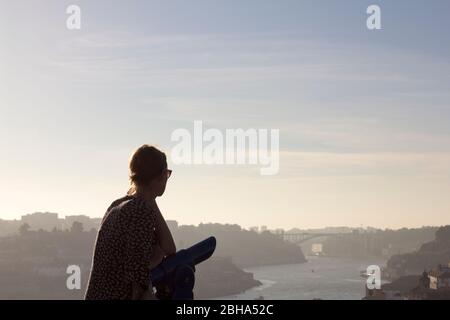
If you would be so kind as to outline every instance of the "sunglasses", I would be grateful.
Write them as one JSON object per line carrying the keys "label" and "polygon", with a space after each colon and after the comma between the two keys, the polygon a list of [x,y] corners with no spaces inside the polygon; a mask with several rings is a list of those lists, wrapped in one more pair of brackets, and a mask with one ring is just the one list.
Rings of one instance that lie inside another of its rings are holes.
{"label": "sunglasses", "polygon": [[172,173],[172,170],[168,169],[165,170],[167,177],[167,178],[171,178],[170,177]]}

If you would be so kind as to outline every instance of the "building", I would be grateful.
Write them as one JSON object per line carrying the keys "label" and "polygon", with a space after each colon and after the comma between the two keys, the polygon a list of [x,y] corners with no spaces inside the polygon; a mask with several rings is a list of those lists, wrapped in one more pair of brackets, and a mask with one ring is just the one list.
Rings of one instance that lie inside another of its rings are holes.
{"label": "building", "polygon": [[448,266],[439,265],[436,269],[428,272],[424,271],[421,276],[415,275],[402,276],[391,283],[383,284],[380,289],[370,290],[366,288],[366,295],[365,299],[374,300],[450,300],[450,262]]}
{"label": "building", "polygon": [[19,220],[4,220],[0,219],[0,237],[4,237],[9,236],[16,234],[19,229],[21,225],[21,221]]}
{"label": "building", "polygon": [[69,215],[64,218],[59,220],[61,220],[61,229],[64,230],[70,230],[74,222],[78,222],[82,224],[85,231],[89,231],[93,228],[98,230],[101,222],[101,219],[97,218],[91,218],[85,215]]}
{"label": "building", "polygon": [[404,276],[390,283],[382,284],[381,289],[368,289],[366,285],[366,294],[365,299],[372,300],[407,300],[409,292],[415,288],[419,286],[421,276]]}
{"label": "building", "polygon": [[58,213],[38,212],[36,213],[29,214],[21,216],[21,220],[17,221],[19,226],[15,229],[16,233],[20,226],[26,223],[30,226],[30,230],[35,231],[41,229],[47,231],[52,231],[53,229],[60,230],[70,230],[74,222],[80,222],[83,226],[83,230],[88,231],[93,228],[98,230],[101,223],[102,218],[91,218],[85,215],[69,215],[64,218],[58,218]]}
{"label": "building", "polygon": [[316,255],[318,255],[322,253],[323,251],[323,245],[320,243],[313,243],[311,246],[311,252]]}
{"label": "building", "polygon": [[428,275],[430,282],[429,287],[430,285],[430,289],[436,290],[443,289],[450,289],[450,262],[449,265],[445,266],[439,265],[437,269],[429,272]]}
{"label": "building", "polygon": [[24,215],[21,218],[21,225],[25,223],[29,225],[31,230],[37,230],[41,229],[43,230],[50,231],[54,228],[58,228],[59,224],[58,213],[40,212],[30,214]]}

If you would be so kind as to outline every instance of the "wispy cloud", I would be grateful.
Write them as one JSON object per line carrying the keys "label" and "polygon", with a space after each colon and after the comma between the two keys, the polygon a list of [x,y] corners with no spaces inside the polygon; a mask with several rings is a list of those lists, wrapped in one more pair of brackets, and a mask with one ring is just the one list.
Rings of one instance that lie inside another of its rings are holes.
{"label": "wispy cloud", "polygon": [[353,176],[396,178],[408,177],[409,178],[438,178],[444,180],[448,180],[450,176],[450,168],[447,163],[450,163],[450,152],[420,153],[346,153],[287,151],[281,152],[281,161],[282,165],[281,176],[293,178],[312,177]]}

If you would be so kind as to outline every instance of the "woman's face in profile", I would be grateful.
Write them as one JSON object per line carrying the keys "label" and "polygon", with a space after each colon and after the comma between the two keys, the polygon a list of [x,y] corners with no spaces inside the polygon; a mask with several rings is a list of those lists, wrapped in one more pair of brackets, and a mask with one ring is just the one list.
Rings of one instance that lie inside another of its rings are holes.
{"label": "woman's face in profile", "polygon": [[157,196],[161,196],[164,194],[168,178],[169,178],[173,170],[165,169],[157,179],[155,179],[155,185],[156,194]]}

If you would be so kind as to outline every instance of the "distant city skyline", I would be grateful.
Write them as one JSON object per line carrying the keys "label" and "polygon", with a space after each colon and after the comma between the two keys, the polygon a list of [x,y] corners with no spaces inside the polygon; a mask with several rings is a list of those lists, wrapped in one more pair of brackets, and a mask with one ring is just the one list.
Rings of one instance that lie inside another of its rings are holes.
{"label": "distant city skyline", "polygon": [[[0,173],[0,219],[18,219],[21,215],[38,211],[58,212],[62,216],[73,213],[101,218],[112,201],[124,195],[128,189],[127,162],[132,150],[145,143],[156,145],[167,153],[173,174],[169,180],[166,193],[158,202],[165,218],[185,225],[211,222],[237,224],[247,228],[256,225],[266,225],[272,228],[314,228],[345,225],[395,229],[450,224],[450,63],[449,20],[450,2],[446,0],[424,1],[374,1],[381,8],[382,30],[368,30],[366,25],[368,1],[293,1],[159,1],[78,1],[82,22],[80,30],[68,30],[66,25],[68,1],[29,2],[0,0]],[[260,176],[259,167],[243,165],[174,165],[171,160],[171,133],[180,128],[191,128],[196,120],[203,121],[204,127],[222,130],[239,128],[279,129],[280,143],[279,173],[272,176]]]}
{"label": "distant city skyline", "polygon": [[[0,218],[0,222],[11,222],[28,223],[32,229],[39,229],[39,226],[47,223],[48,221],[57,222],[59,229],[68,229],[74,221],[82,223],[84,227],[91,228],[94,224],[96,228],[101,221],[103,217],[91,217],[87,215],[79,214],[70,214],[62,215],[56,212],[33,212],[31,213],[24,214],[17,218],[11,219],[4,219]],[[207,222],[201,222],[197,224],[186,223],[188,224],[179,223],[177,220],[167,219],[166,220],[169,226],[173,225],[180,226],[198,226],[201,224],[206,224],[237,225],[246,230],[260,232],[269,231],[274,232],[282,230],[286,232],[287,231],[297,230],[302,231],[325,230],[329,229],[332,230],[346,229],[347,231],[358,230],[374,231],[375,230],[386,230],[391,228],[378,228],[368,225],[353,226],[349,225],[324,226],[313,228],[306,228],[294,226],[287,228],[274,227],[266,225],[261,225],[243,226],[236,223],[223,223],[211,221]],[[429,227],[434,228],[441,227],[438,225],[426,225],[410,229],[428,228]],[[53,228],[48,226],[43,229],[49,230]],[[64,221],[68,221],[67,223],[61,224]],[[37,222],[37,225],[31,225]],[[338,233],[343,231],[334,231]]]}

